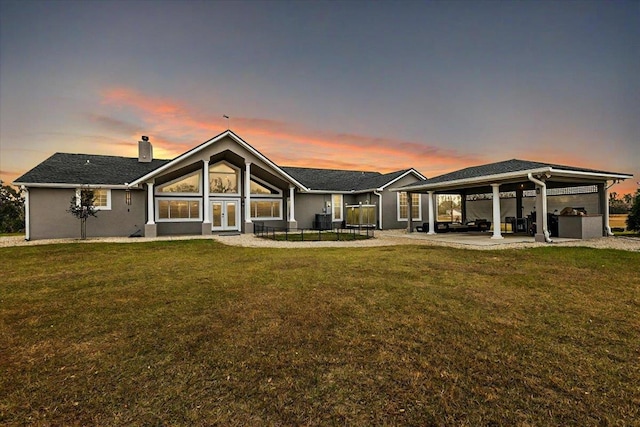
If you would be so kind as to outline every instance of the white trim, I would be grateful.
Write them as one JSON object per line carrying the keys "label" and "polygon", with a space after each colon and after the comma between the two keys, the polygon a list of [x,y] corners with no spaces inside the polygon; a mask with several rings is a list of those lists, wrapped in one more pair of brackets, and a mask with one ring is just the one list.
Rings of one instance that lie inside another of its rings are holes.
{"label": "white trim", "polygon": [[21,186],[21,189],[24,195],[25,217],[25,240],[30,241],[30,197],[29,190],[26,186]]}
{"label": "white trim", "polygon": [[[210,219],[211,227],[212,231],[227,231],[234,230],[241,231],[241,199],[238,197],[228,198],[224,198],[213,198],[209,201],[210,207],[215,203],[221,204],[221,214],[223,214],[226,219],[228,214],[227,203],[234,203],[236,208],[235,211],[235,226],[230,227],[224,224],[224,220],[221,215],[221,226],[214,226],[213,213],[213,208],[210,209]],[[228,225],[228,218],[226,222]]]}
{"label": "white trim", "polygon": [[203,177],[202,181],[203,189],[203,223],[210,223],[210,204],[209,199],[210,195],[209,180],[209,160],[203,160]]}
{"label": "white trim", "polygon": [[289,191],[289,221],[291,222],[295,222],[295,186],[291,185],[290,184]]}
{"label": "white trim", "polygon": [[435,192],[433,191],[429,191],[428,194],[428,206],[429,210],[428,215],[429,226],[429,230],[426,234],[432,235],[436,234],[435,227],[435,210],[434,205],[435,207],[434,198]]}
{"label": "white trim", "polygon": [[423,180],[424,180],[428,179],[423,175],[417,171],[415,169],[411,168],[404,173],[387,183],[377,189],[378,190],[382,190],[394,183],[407,176],[412,173],[419,178]]}
{"label": "white trim", "polygon": [[251,166],[251,162],[245,160],[245,219],[245,223],[252,223],[251,216],[251,195],[250,188],[251,172],[250,174]]}
{"label": "white trim", "polygon": [[93,191],[98,190],[102,190],[106,191],[106,196],[107,200],[106,202],[106,206],[93,206],[94,210],[99,211],[106,211],[111,210],[111,189],[98,187],[90,187],[86,187],[76,188],[75,194],[76,200],[76,205],[80,207],[81,197],[81,190],[88,189]]}
{"label": "white trim", "polygon": [[[339,193],[332,193],[331,196],[331,211],[332,221],[342,221],[345,219],[344,216],[344,201],[343,194]],[[334,196],[340,196],[339,207],[340,205],[340,219],[335,216],[334,204],[335,206],[334,200]]]}
{"label": "white trim", "polygon": [[147,225],[155,225],[154,216],[154,210],[155,212],[154,205],[154,182],[147,182]]}
{"label": "white trim", "polygon": [[167,163],[143,176],[134,181],[131,185],[138,184],[158,175],[159,174],[172,167],[184,159],[201,151],[228,136],[239,144],[278,173],[287,181],[295,185],[304,190],[308,190],[307,188],[284,171],[265,156],[243,140],[230,130],[227,130],[194,148],[186,152]]}
{"label": "white trim", "polygon": [[254,211],[250,207],[250,214],[252,220],[283,220],[283,199],[279,198],[275,198],[264,198],[254,199],[250,201],[251,204],[255,203],[264,202],[279,202],[279,216],[275,217],[260,217],[254,216]]}
{"label": "white trim", "polygon": [[[198,197],[155,197],[155,221],[159,223],[169,222],[173,223],[186,222],[202,222],[202,217],[203,211],[202,202],[203,204],[202,198]],[[159,204],[161,201],[176,202],[188,202],[195,201],[199,202],[198,211],[198,218],[159,218]]]}
{"label": "white trim", "polygon": [[62,183],[33,183],[13,182],[12,184],[16,186],[21,186],[37,188],[53,188],[66,189],[70,188],[74,189],[80,187],[93,189],[98,188],[103,189],[131,189],[131,185],[127,184],[122,185],[102,184],[84,184],[78,183],[74,184]]}
{"label": "white trim", "polygon": [[[412,221],[422,221],[422,199],[419,193],[414,192],[410,193],[406,191],[397,191],[396,194],[396,202],[397,222],[408,222],[409,215],[410,217],[412,212],[408,212],[407,218],[400,218],[400,193],[406,193],[409,197],[409,194],[414,194],[418,196],[418,212],[419,216],[416,218],[412,218]],[[409,207],[409,203],[407,198],[407,206]]]}
{"label": "white trim", "polygon": [[378,205],[378,227],[381,231],[383,228],[383,197],[382,193],[378,191],[374,191],[373,194],[377,196],[378,196],[379,200]]}
{"label": "white trim", "polygon": [[[203,193],[202,184],[203,186],[201,170],[197,170],[186,174],[172,180],[155,186],[154,193],[158,196],[193,196],[195,195],[202,196]],[[199,187],[197,192],[161,192],[160,189],[174,184],[185,179],[186,179],[191,177],[195,175],[200,175],[198,185]]]}
{"label": "white trim", "polygon": [[267,194],[251,193],[252,198],[253,197],[268,197],[273,198],[273,197],[278,195],[282,198],[283,192],[282,190],[263,180],[253,175],[251,175],[250,181],[253,181],[266,187],[269,189],[276,191],[276,194],[271,194],[273,193]]}
{"label": "white trim", "polygon": [[[491,239],[503,239],[503,236],[501,234],[501,221],[500,198],[500,194],[499,190],[500,184],[496,183],[491,183],[493,197],[492,198],[493,229],[493,234]],[[546,211],[545,213],[544,213],[546,218]]]}
{"label": "white trim", "polygon": [[210,164],[209,169],[209,179],[210,181],[211,173],[210,169],[218,165],[223,164],[236,171],[236,180],[237,178],[236,187],[237,191],[232,193],[231,192],[227,193],[219,193],[211,192],[210,183],[208,181],[205,185],[209,186],[210,197],[217,196],[228,197],[226,196],[233,197],[240,196],[241,192],[241,169],[230,163],[225,160],[220,161],[213,164]]}
{"label": "white trim", "polygon": [[550,175],[553,171],[561,175],[555,175],[566,177],[577,176],[590,177],[596,179],[627,179],[632,177],[632,175],[620,174],[612,174],[554,169],[550,166],[541,168],[490,175],[485,175],[477,177],[453,180],[449,181],[442,181],[437,183],[391,188],[390,191],[404,191],[408,190],[412,191],[427,190],[433,189],[436,190],[472,184],[491,184],[492,182],[501,181],[512,179],[527,178],[528,174],[534,175],[548,172]]}
{"label": "white trim", "polygon": [[567,176],[576,175],[588,175],[594,178],[598,178],[619,179],[623,179],[632,178],[634,175],[621,174],[615,173],[578,171],[572,170],[559,169],[555,169],[552,167],[549,169],[553,172],[558,173],[562,175],[569,175]]}

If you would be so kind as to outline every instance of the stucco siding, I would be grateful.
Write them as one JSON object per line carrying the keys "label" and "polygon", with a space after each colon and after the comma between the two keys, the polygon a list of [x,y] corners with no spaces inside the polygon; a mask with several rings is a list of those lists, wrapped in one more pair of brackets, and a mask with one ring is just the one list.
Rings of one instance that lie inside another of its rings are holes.
{"label": "stucco siding", "polygon": [[[400,229],[407,228],[408,224],[407,220],[401,221],[398,220],[398,193],[389,191],[385,189],[382,193],[383,203],[383,229]],[[420,194],[421,206],[421,219],[414,219],[414,227],[428,221],[428,195],[424,194]],[[399,187],[411,184],[419,180],[413,175],[407,175],[393,184],[393,187]]]}
{"label": "stucco siding", "polygon": [[157,236],[176,235],[197,235],[202,234],[202,222],[198,221],[199,222],[163,222],[157,223]]}
{"label": "stucco siding", "polygon": [[295,195],[295,218],[298,223],[298,228],[312,228],[315,217],[316,214],[325,213],[330,213],[330,210],[327,210],[327,203],[331,203],[331,194],[317,194],[299,193]]}
{"label": "stucco siding", "polygon": [[[30,216],[29,220],[30,232],[30,240],[57,238],[80,237],[80,221],[67,212],[72,198],[75,194],[75,189],[29,188]],[[128,236],[140,229],[144,229],[145,217],[145,193],[141,191],[131,191],[132,205],[125,204],[125,190],[111,190],[111,210],[101,210],[96,213],[97,217],[90,217],[87,221],[87,237],[115,237]]]}

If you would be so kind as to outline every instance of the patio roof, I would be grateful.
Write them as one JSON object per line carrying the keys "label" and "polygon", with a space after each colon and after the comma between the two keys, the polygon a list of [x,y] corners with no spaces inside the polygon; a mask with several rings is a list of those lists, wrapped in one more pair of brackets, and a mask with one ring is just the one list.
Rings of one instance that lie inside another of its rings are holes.
{"label": "patio roof", "polygon": [[423,192],[431,191],[438,192],[466,192],[471,189],[476,193],[491,192],[490,184],[501,184],[501,191],[512,191],[518,188],[525,190],[535,188],[533,183],[528,180],[529,173],[534,177],[544,178],[549,188],[580,186],[598,184],[611,180],[622,180],[632,178],[630,174],[547,163],[513,159],[505,161],[483,165],[470,167],[398,188],[391,189],[398,191]]}

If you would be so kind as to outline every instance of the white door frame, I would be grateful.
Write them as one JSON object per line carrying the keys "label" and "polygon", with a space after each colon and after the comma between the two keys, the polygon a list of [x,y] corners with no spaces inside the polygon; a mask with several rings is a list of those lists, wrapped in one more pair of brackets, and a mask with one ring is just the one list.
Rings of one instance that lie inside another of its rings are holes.
{"label": "white door frame", "polygon": [[[240,231],[240,211],[241,207],[240,198],[216,198],[209,200],[210,206],[212,231]],[[235,225],[230,226],[228,219],[228,204],[235,204]],[[215,213],[214,204],[221,204],[221,211],[220,226],[215,226],[214,215]]]}

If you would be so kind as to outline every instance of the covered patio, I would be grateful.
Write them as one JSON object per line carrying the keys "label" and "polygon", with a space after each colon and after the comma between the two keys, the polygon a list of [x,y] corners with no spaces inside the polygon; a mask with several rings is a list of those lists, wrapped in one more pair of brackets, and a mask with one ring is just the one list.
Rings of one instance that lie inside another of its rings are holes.
{"label": "covered patio", "polygon": [[[591,198],[588,211],[579,208],[565,211],[565,215],[554,215],[558,221],[556,233],[557,238],[585,238],[611,236],[608,205],[609,188],[620,181],[631,178],[630,174],[513,159],[501,162],[471,167],[460,170],[395,189],[409,193],[428,193],[428,221],[425,226],[428,235],[436,235],[438,228],[436,219],[437,205],[436,196],[441,195],[461,195],[462,222],[458,226],[463,229],[467,224],[471,225],[476,218],[468,218],[467,205],[473,197],[479,195],[486,200],[491,200],[491,240],[504,240],[503,229],[507,217],[501,207],[501,198],[515,198],[515,213],[510,219],[517,229],[520,224],[527,224],[525,232],[531,230],[536,242],[552,242],[549,226],[550,213],[549,204],[549,193],[570,195],[572,200],[578,200],[588,193]],[[526,217],[524,211],[524,201],[527,196],[534,198],[532,215]],[[417,224],[409,218],[407,231],[411,233],[422,224]],[[532,240],[527,234],[522,234],[520,238]],[[411,213],[411,197],[408,198]],[[573,205],[583,207],[579,202]]]}

